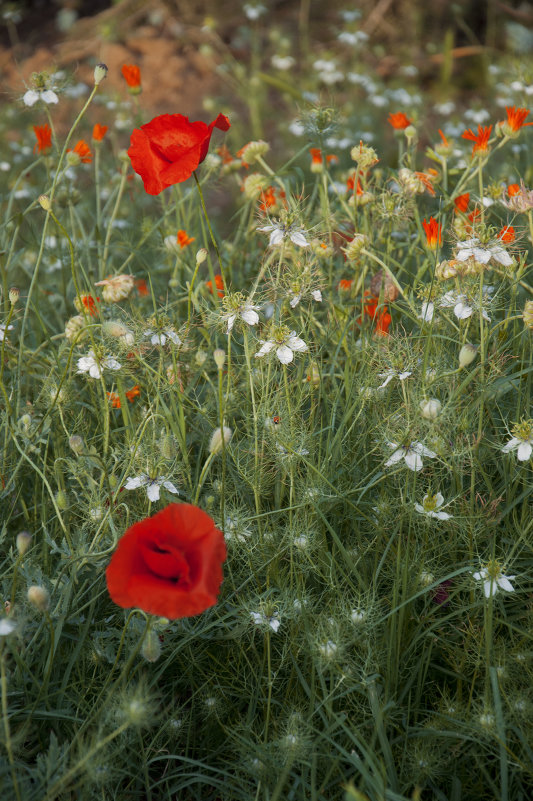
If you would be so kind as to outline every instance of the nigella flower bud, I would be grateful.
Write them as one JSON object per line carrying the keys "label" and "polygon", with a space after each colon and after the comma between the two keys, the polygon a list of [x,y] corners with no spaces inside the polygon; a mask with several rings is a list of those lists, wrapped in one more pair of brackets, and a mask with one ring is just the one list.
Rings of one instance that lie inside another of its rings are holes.
{"label": "nigella flower bud", "polygon": [[226,357],[226,352],[222,349],[218,348],[214,350],[213,355],[216,365],[219,370],[222,370],[224,366]]}
{"label": "nigella flower bud", "polygon": [[94,70],[94,83],[97,87],[101,82],[103,80],[107,77],[108,69],[107,65],[103,63],[99,63],[101,64],[97,64]]}
{"label": "nigella flower bud", "polygon": [[245,164],[252,164],[264,155],[270,150],[270,145],[266,142],[262,140],[252,141],[245,145],[238,153],[239,156]]}
{"label": "nigella flower bud", "polygon": [[199,266],[204,262],[206,261],[208,254],[208,252],[206,248],[202,248],[197,251],[196,256],[196,265]]}
{"label": "nigella flower bud", "polygon": [[8,294],[9,300],[12,306],[16,305],[19,299],[20,295],[20,290],[16,287],[11,287],[9,290]]}
{"label": "nigella flower bud", "polygon": [[85,326],[85,321],[82,315],[76,315],[68,320],[65,326],[65,335],[66,339],[70,341],[74,339],[77,335]]}
{"label": "nigella flower bud", "polygon": [[442,404],[438,399],[433,398],[428,400],[422,400],[420,403],[420,409],[422,416],[426,419],[436,419],[441,412]]}
{"label": "nigella flower bud", "polygon": [[43,194],[39,196],[38,201],[42,208],[46,211],[50,211],[51,209],[51,203],[49,197]]}
{"label": "nigella flower bud", "polygon": [[227,446],[232,436],[232,429],[224,425],[222,430],[220,427],[215,429],[212,434],[209,446],[209,451],[212,455],[217,453],[223,448],[223,443]]}
{"label": "nigella flower bud", "polygon": [[478,347],[470,343],[466,343],[461,349],[459,355],[459,363],[461,369],[468,366],[473,362],[477,355]]}
{"label": "nigella flower bud", "polygon": [[263,175],[259,173],[252,173],[246,177],[243,182],[243,191],[246,198],[254,200],[260,196],[261,192],[267,189],[268,185],[268,179]]}
{"label": "nigella flower bud", "polygon": [[20,556],[23,556],[31,545],[32,535],[27,531],[22,531],[17,535],[16,540],[16,544],[17,550]]}
{"label": "nigella flower bud", "polygon": [[39,585],[33,585],[28,588],[27,594],[27,598],[30,603],[36,607],[39,611],[44,612],[48,611],[50,599],[48,591],[43,587]]}
{"label": "nigella flower bud", "polygon": [[156,662],[161,654],[161,646],[159,638],[156,632],[150,630],[146,635],[142,645],[141,654],[148,662]]}

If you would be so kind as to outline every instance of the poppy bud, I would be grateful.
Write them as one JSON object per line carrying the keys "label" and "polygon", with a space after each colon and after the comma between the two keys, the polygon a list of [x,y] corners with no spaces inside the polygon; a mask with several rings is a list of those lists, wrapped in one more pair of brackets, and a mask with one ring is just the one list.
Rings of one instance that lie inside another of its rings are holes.
{"label": "poppy bud", "polygon": [[252,141],[245,145],[237,154],[245,164],[252,164],[267,153],[270,149],[270,145],[266,142],[261,140],[256,141]]}
{"label": "poppy bud", "polygon": [[437,399],[432,398],[428,400],[422,400],[420,403],[420,409],[422,416],[426,419],[436,419],[440,413],[442,406],[441,402]]}
{"label": "poppy bud", "polygon": [[48,611],[50,599],[48,591],[44,587],[37,585],[33,585],[28,588],[27,594],[27,598],[30,603],[36,607],[39,611],[44,612]]}
{"label": "poppy bud", "polygon": [[142,656],[149,662],[153,663],[157,661],[161,654],[161,646],[159,638],[155,631],[150,630],[146,635],[144,639],[141,651]]}
{"label": "poppy bud", "polygon": [[459,355],[459,364],[461,369],[468,366],[473,362],[476,357],[478,351],[478,347],[473,345],[467,342],[461,349]]}
{"label": "poppy bud", "polygon": [[94,83],[97,87],[101,82],[101,81],[107,77],[108,67],[103,63],[99,63],[101,64],[97,64],[94,70]]}
{"label": "poppy bud", "polygon": [[66,494],[63,490],[59,490],[56,494],[55,498],[58,508],[63,511],[68,508],[68,499]]}
{"label": "poppy bud", "polygon": [[65,326],[65,335],[66,339],[70,341],[74,339],[77,335],[85,326],[85,321],[82,315],[76,315],[68,320]]}
{"label": "poppy bud", "polygon": [[26,531],[22,531],[17,535],[16,540],[16,544],[17,550],[20,556],[24,555],[30,546],[32,538],[30,533]]}

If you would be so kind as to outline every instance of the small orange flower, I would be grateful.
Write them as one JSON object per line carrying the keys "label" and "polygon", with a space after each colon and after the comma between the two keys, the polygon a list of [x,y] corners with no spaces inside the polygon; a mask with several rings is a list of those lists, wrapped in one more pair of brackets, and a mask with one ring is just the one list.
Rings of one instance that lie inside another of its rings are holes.
{"label": "small orange flower", "polygon": [[73,149],[68,149],[67,153],[68,152],[73,152],[78,155],[79,159],[82,163],[90,163],[92,160],[92,154],[89,145],[83,140],[79,140]]}
{"label": "small orange flower", "polygon": [[277,199],[275,193],[275,188],[269,185],[265,190],[261,192],[259,209],[261,212],[265,212],[271,207],[277,205]]}
{"label": "small orange flower", "polygon": [[133,403],[135,397],[140,396],[140,390],[139,385],[136,385],[129,390],[125,392],[125,394],[129,402]]}
{"label": "small orange flower", "polygon": [[501,230],[498,235],[498,239],[507,244],[509,244],[515,241],[515,231],[513,226],[508,225]]}
{"label": "small orange flower", "polygon": [[118,394],[114,392],[108,392],[106,393],[111,403],[113,408],[121,409],[121,403],[120,398]]}
{"label": "small orange flower", "polygon": [[[347,179],[346,184],[348,191],[352,191],[355,186],[355,174]],[[357,195],[363,195],[364,191],[359,177],[357,180]]]}
{"label": "small orange flower", "polygon": [[323,162],[322,153],[321,149],[317,148],[311,148],[309,151],[312,158],[312,164],[318,164],[322,165]]}
{"label": "small orange flower", "polygon": [[52,131],[49,125],[47,124],[41,126],[33,126],[33,128],[37,141],[34,147],[34,152],[43,153],[52,148]]}
{"label": "small orange flower", "polygon": [[[98,310],[96,306],[95,300],[92,295],[80,295],[81,302],[89,315],[92,316],[96,316]],[[97,296],[96,301],[98,301],[101,299]]]}
{"label": "small orange flower", "polygon": [[423,222],[428,248],[435,249],[442,244],[442,226],[431,216],[428,223],[425,218]]}
{"label": "small orange flower", "polygon": [[135,286],[140,297],[141,296],[149,296],[150,292],[145,279],[135,279]]}
{"label": "small orange flower", "polygon": [[469,221],[474,225],[475,225],[478,219],[482,214],[481,209],[477,207],[468,215],[468,217]]}
{"label": "small orange flower", "polygon": [[177,232],[177,241],[181,249],[182,249],[191,243],[195,241],[195,237],[189,237],[184,229]]}
{"label": "small orange flower", "polygon": [[484,127],[478,124],[478,133],[477,135],[470,129],[465,130],[461,137],[475,143],[472,150],[472,156],[477,152],[484,153],[488,152],[488,145],[493,126],[492,125]]}
{"label": "small orange flower", "polygon": [[98,123],[96,123],[93,128],[92,136],[93,140],[98,141],[102,141],[108,130],[108,126],[103,126]]}
{"label": "small orange flower", "polygon": [[512,184],[507,187],[507,193],[509,197],[512,197],[520,193],[520,186],[517,184]]}
{"label": "small orange flower", "polygon": [[454,199],[454,203],[456,211],[461,213],[465,213],[468,207],[470,198],[470,193],[467,192],[458,196]]}
{"label": "small orange flower", "polygon": [[389,113],[388,121],[391,126],[396,130],[403,130],[412,124],[412,120],[407,117],[404,112],[398,112],[394,113]]}
{"label": "small orange flower", "polygon": [[216,149],[216,153],[220,156],[224,165],[233,163],[235,160],[230,151],[225,144]]}
{"label": "small orange flower", "polygon": [[375,319],[374,335],[383,337],[388,336],[388,330],[390,326],[392,320],[391,316],[386,309],[388,307],[384,307],[384,309]]}
{"label": "small orange flower", "polygon": [[338,284],[338,290],[341,291],[349,291],[351,288],[353,283],[353,279],[341,279]]}
{"label": "small orange flower", "polygon": [[435,196],[435,191],[433,183],[438,177],[438,171],[431,168],[429,168],[427,173],[415,171],[415,175],[429,193],[433,196]]}
{"label": "small orange flower", "polygon": [[533,125],[533,122],[526,123],[525,121],[531,110],[524,108],[517,108],[513,106],[505,108],[507,115],[507,120],[501,123],[508,128],[510,133],[518,133],[522,127],[526,126]]}
{"label": "small orange flower", "polygon": [[450,148],[450,144],[447,138],[444,134],[441,129],[438,129],[438,132],[441,138],[442,142],[442,143],[446,148]]}
{"label": "small orange flower", "polygon": [[329,163],[338,163],[339,159],[337,155],[335,154],[330,154],[326,155],[326,162]]}
{"label": "small orange flower", "polygon": [[141,88],[141,75],[140,68],[136,65],[123,65],[121,72],[130,90],[134,90],[134,93],[138,93]]}
{"label": "small orange flower", "polygon": [[[219,297],[224,297],[224,285],[222,277],[220,274],[215,274],[215,285],[217,289],[217,293]],[[212,295],[213,293],[213,284],[210,280],[206,282],[206,285]]]}

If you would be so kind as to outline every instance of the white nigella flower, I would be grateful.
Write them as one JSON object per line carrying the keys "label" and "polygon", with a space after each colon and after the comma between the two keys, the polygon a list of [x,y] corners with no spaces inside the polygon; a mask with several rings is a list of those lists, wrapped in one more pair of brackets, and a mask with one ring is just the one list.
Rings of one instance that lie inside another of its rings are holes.
{"label": "white nigella flower", "polygon": [[295,448],[290,452],[281,444],[277,442],[277,449],[282,457],[295,456],[305,456],[309,455],[309,450],[305,448]]}
{"label": "white nigella flower", "polygon": [[34,89],[29,89],[24,95],[22,99],[26,106],[31,107],[39,100],[41,100],[47,104],[58,104],[58,96],[54,91],[49,89],[47,90],[38,91]]}
{"label": "white nigella flower", "polygon": [[[439,305],[443,308],[448,308],[453,307],[455,316],[459,319],[466,319],[470,317],[474,311],[478,311],[484,319],[490,322],[490,318],[483,306],[479,304],[479,298],[470,298],[463,294],[458,294],[452,291],[448,291],[439,301]],[[487,295],[486,291],[484,294]]]}
{"label": "white nigella flower", "polygon": [[3,616],[0,620],[0,637],[8,636],[10,634],[15,630],[16,624],[11,620]]}
{"label": "white nigella flower", "polygon": [[[299,303],[303,296],[304,292],[297,293],[299,294],[294,294],[290,301],[290,307],[295,308]],[[312,299],[318,302],[322,302],[322,294],[320,290],[314,290],[310,292]]]}
{"label": "white nigella flower", "polygon": [[417,441],[413,441],[407,445],[399,445],[393,442],[387,442],[388,446],[395,449],[393,453],[385,463],[385,467],[391,466],[399,462],[404,459],[406,466],[413,471],[420,471],[423,467],[422,456],[430,458],[435,458],[436,454],[421,443]]}
{"label": "white nigella flower", "polygon": [[385,388],[393,378],[397,377],[401,382],[412,375],[412,371],[406,371],[400,372],[394,369],[390,369],[383,373],[379,373],[377,377],[384,377],[385,381],[377,388],[380,389]]}
{"label": "white nigella flower", "polygon": [[101,378],[103,369],[118,370],[121,368],[121,364],[117,360],[112,357],[97,357],[91,349],[87,356],[81,357],[77,362],[78,369],[77,372],[80,373],[88,372],[90,377],[96,379]]}
{"label": "white nigella flower", "polygon": [[456,260],[462,262],[472,257],[479,263],[486,264],[492,259],[502,265],[507,267],[512,265],[513,261],[501,243],[501,240],[481,245],[477,236],[471,239],[458,243],[457,248]]}
{"label": "white nigella flower", "polygon": [[[242,301],[239,305],[228,310],[228,311],[224,316],[227,321],[227,328],[226,333],[228,334],[232,331],[235,322],[238,318],[252,327],[259,322],[259,316],[256,311],[261,307],[252,304],[250,300]],[[224,300],[229,302],[229,298],[225,298]]]}
{"label": "white nigella flower", "polygon": [[307,345],[301,338],[297,337],[294,331],[289,332],[283,327],[276,338],[265,341],[263,341],[260,350],[255,355],[256,358],[261,358],[270,353],[274,348],[277,357],[282,364],[288,364],[292,362],[294,358],[294,352],[305,352],[309,349]]}
{"label": "white nigella flower", "polygon": [[300,227],[294,225],[287,225],[278,220],[277,222],[258,228],[258,231],[270,233],[269,246],[275,246],[281,244],[283,240],[287,237],[296,245],[300,247],[308,247],[309,243],[306,238],[304,233]]}
{"label": "white nigella flower", "polygon": [[433,318],[434,314],[435,304],[430,301],[426,301],[422,303],[420,315],[418,313],[417,317],[425,322],[431,322]]}
{"label": "white nigella flower", "polygon": [[441,493],[437,492],[436,494],[426,494],[423,499],[422,504],[415,503],[415,510],[420,513],[431,518],[442,520],[448,520],[453,516],[438,509],[444,504],[444,499]]}
{"label": "white nigella flower", "polygon": [[0,341],[3,341],[5,337],[5,332],[13,329],[13,325],[0,324]]}
{"label": "white nigella flower", "polygon": [[509,592],[515,591],[510,581],[516,578],[516,576],[506,576],[502,571],[500,564],[495,560],[491,560],[486,566],[479,571],[473,573],[473,578],[478,581],[483,581],[484,594],[486,598],[494,597],[499,589]]}
{"label": "white nigella flower", "polygon": [[516,449],[517,451],[517,459],[520,461],[528,461],[531,457],[533,450],[533,420],[527,420],[513,426],[513,437],[503,446],[502,451],[508,453]]}
{"label": "white nigella flower", "polygon": [[274,633],[277,633],[280,625],[280,621],[278,617],[277,613],[275,613],[271,616],[266,616],[264,612],[251,612],[251,617],[254,624],[260,626],[267,626],[271,628]]}
{"label": "white nigella flower", "polygon": [[165,476],[154,477],[142,472],[139,476],[128,478],[124,486],[125,489],[131,490],[146,486],[147,498],[152,502],[158,501],[160,497],[160,488],[162,486],[170,492],[174,494],[179,494],[179,491],[172,482],[168,480]]}
{"label": "white nigella flower", "polygon": [[175,345],[181,345],[182,341],[176,332],[169,328],[159,331],[155,331],[151,329],[145,331],[143,336],[149,337],[152,345],[156,345],[165,346],[167,339],[171,340]]}

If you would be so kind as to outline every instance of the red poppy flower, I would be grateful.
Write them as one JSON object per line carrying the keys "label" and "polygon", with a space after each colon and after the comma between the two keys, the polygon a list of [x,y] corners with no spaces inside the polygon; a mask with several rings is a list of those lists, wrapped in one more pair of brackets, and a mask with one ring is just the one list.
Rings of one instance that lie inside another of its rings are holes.
{"label": "red poppy flower", "polygon": [[37,141],[34,147],[34,152],[45,153],[52,147],[52,130],[48,124],[41,126],[33,126],[33,128]]}
{"label": "red poppy flower", "polygon": [[111,598],[116,604],[125,608],[137,607],[148,613],[174,619],[197,615],[215,604],[223,578],[222,565],[226,557],[226,549],[223,535],[208,514],[193,505],[173,503],[154,515],[137,522],[127,530],[120,540],[106,571],[106,581]]}
{"label": "red poppy flower", "polygon": [[213,128],[228,131],[230,124],[228,118],[221,113],[210,125],[200,121],[190,122],[188,118],[180,114],[163,114],[132,132],[128,152],[133,168],[142,178],[146,192],[153,195],[159,194],[165,188],[188,179],[207,155]]}

